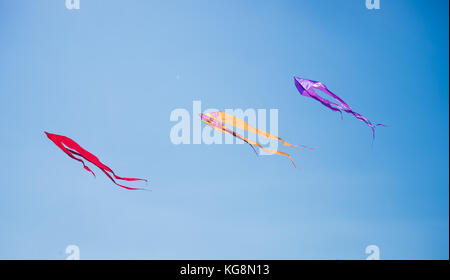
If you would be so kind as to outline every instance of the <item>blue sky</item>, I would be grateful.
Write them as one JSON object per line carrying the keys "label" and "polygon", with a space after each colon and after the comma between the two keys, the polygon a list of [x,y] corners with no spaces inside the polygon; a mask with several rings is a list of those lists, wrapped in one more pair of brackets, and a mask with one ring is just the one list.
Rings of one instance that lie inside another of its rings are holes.
{"label": "blue sky", "polygon": [[[81,0],[81,10],[67,10],[63,0],[17,1],[0,0],[0,123],[1,127],[0,252],[0,259],[64,259],[66,245],[78,245],[83,259],[364,259],[366,246],[374,244],[380,248],[381,259],[449,259],[449,58],[448,1],[381,0],[381,10],[367,10],[363,0],[255,1],[207,1]],[[289,142],[315,146],[314,151],[279,146],[280,150],[291,153],[301,170],[294,169],[287,158],[279,156],[256,157],[245,145],[173,145],[169,138],[171,111],[177,108],[191,109],[193,100],[201,100],[203,108],[279,109],[279,135]],[[122,176],[149,178],[152,192],[127,191],[117,187],[96,169],[97,178],[93,178],[79,163],[69,158],[44,136],[43,130],[71,137]],[[294,86],[293,75],[323,82],[358,112],[390,127],[377,129],[377,138],[372,146],[370,128],[347,114],[342,119],[313,100],[300,96]]]}

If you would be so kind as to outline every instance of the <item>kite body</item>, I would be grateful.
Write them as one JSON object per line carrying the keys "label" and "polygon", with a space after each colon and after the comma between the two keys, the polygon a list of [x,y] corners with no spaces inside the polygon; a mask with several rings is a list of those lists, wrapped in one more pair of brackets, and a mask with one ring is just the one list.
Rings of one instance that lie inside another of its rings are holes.
{"label": "kite body", "polygon": [[212,112],[214,113],[200,114],[201,119],[212,128],[224,133],[228,133],[240,139],[249,144],[256,153],[254,146],[257,146],[266,152],[276,154],[287,156],[291,161],[295,168],[296,167],[294,162],[292,158],[289,154],[275,150],[267,149],[265,148],[257,142],[247,138],[226,127],[225,124],[242,129],[246,131],[254,133],[270,139],[275,139],[281,141],[284,145],[292,147],[296,147],[300,146],[304,147],[309,148],[309,147],[301,145],[293,145],[286,142],[277,136],[253,127],[243,120],[235,117],[224,112]]}
{"label": "kite body", "polygon": [[[365,117],[358,113],[354,112],[352,108],[345,102],[339,97],[332,92],[323,84],[319,82],[311,80],[303,79],[298,77],[294,77],[295,83],[296,86],[301,95],[315,99],[331,110],[336,111],[342,114],[342,111],[349,113],[353,115],[358,119],[362,121],[368,125],[372,129],[373,137],[374,139],[375,135],[375,126],[386,126],[382,124],[373,124]],[[328,100],[319,95],[315,90],[315,88],[319,90],[335,99],[337,103]]]}
{"label": "kite body", "polygon": [[141,188],[137,188],[127,187],[117,183],[114,179],[128,181],[143,181],[147,182],[147,179],[132,178],[120,177],[115,174],[110,168],[102,163],[96,156],[84,149],[78,144],[73,140],[65,136],[58,135],[45,132],[48,138],[64,152],[70,157],[82,163],[85,170],[91,172],[95,176],[94,172],[87,166],[83,160],[84,159],[90,162],[95,165],[105,173],[116,185],[129,190],[144,190]]}

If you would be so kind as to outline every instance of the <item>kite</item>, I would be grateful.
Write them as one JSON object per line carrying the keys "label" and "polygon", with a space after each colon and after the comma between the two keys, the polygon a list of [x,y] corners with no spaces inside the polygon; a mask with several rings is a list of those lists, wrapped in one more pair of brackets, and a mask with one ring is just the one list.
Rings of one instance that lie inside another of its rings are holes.
{"label": "kite", "polygon": [[303,146],[301,147],[311,148],[303,145],[293,145],[286,142],[282,139],[274,135],[264,131],[258,129],[251,126],[245,121],[228,114],[224,112],[214,112],[212,113],[200,114],[201,120],[213,128],[224,133],[228,133],[242,140],[251,146],[255,153],[258,154],[253,146],[257,146],[264,151],[269,153],[283,155],[288,157],[291,161],[295,168],[297,168],[292,158],[289,154],[275,150],[267,149],[265,148],[257,142],[247,138],[226,127],[225,124],[227,124],[240,129],[257,134],[270,139],[275,139],[281,141],[285,146],[296,147]]}
{"label": "kite", "polygon": [[[362,121],[368,125],[372,130],[373,136],[373,140],[375,137],[375,127],[380,126],[386,126],[382,124],[373,124],[365,117],[358,113],[354,112],[352,108],[349,105],[336,95],[330,91],[328,89],[325,85],[319,82],[300,78],[298,77],[294,77],[295,83],[296,86],[301,95],[315,99],[322,103],[325,106],[332,110],[340,113],[342,118],[342,111],[349,113],[353,115],[358,119]],[[320,96],[314,89],[317,89],[332,97],[337,100],[339,104],[330,101]]]}
{"label": "kite", "polygon": [[115,174],[109,167],[105,165],[94,155],[84,149],[78,144],[73,140],[65,136],[58,135],[45,132],[48,138],[70,157],[82,163],[85,170],[90,172],[96,177],[94,173],[85,163],[81,158],[85,159],[95,165],[105,173],[116,185],[129,190],[144,190],[146,189],[128,187],[117,183],[114,179],[128,181],[148,181],[145,179],[120,177]]}

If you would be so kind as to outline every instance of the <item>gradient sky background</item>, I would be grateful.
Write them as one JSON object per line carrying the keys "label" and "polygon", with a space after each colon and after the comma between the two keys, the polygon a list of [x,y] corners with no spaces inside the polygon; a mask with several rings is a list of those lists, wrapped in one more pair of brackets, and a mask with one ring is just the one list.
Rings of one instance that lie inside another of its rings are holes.
{"label": "gradient sky background", "polygon": [[[445,0],[421,1],[381,0],[381,10],[366,10],[365,0],[251,1],[207,1],[81,0],[81,10],[67,10],[64,0],[18,1],[0,0],[0,122],[1,128],[0,259],[64,259],[66,245],[78,244],[83,259],[366,259],[365,247],[374,243],[381,249],[381,259],[449,259],[449,2]],[[203,108],[248,108],[279,109],[279,135],[289,142],[316,146],[314,151],[279,146],[280,150],[291,153],[301,170],[294,169],[287,158],[280,156],[256,157],[246,145],[173,145],[169,139],[171,111],[177,108],[192,110],[192,100],[201,100]],[[96,179],[55,146],[44,134],[43,130],[71,137],[123,176],[149,178],[152,192],[127,191],[117,187],[96,168]],[[358,111],[373,121],[388,124],[388,128],[379,128],[373,146],[369,127],[347,114],[344,120],[315,101],[299,95],[293,83],[293,75],[321,81]]]}

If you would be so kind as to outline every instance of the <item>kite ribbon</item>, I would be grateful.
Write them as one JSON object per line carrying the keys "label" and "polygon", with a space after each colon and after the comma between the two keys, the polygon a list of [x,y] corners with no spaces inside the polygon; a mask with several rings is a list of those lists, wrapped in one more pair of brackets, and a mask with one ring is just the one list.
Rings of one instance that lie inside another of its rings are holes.
{"label": "kite ribbon", "polygon": [[[85,170],[91,172],[95,178],[95,174],[85,163],[81,158],[83,158],[88,161],[95,165],[105,173],[116,185],[129,190],[145,190],[141,188],[134,188],[121,185],[117,183],[114,179],[128,181],[143,181],[147,182],[147,179],[131,178],[121,177],[116,175],[112,169],[105,165],[94,155],[84,149],[78,144],[73,140],[65,136],[58,135],[45,132],[48,138],[64,152],[70,157],[82,163]],[[79,158],[75,157],[75,155],[81,157]]]}
{"label": "kite ribbon", "polygon": [[211,114],[217,119],[217,120],[235,127],[254,133],[270,139],[278,140],[282,142],[285,146],[295,147],[299,147],[299,146],[307,148],[311,148],[303,145],[293,145],[288,143],[279,137],[275,135],[269,133],[265,131],[262,131],[249,125],[248,123],[241,119],[235,117],[224,112],[215,112]]}

